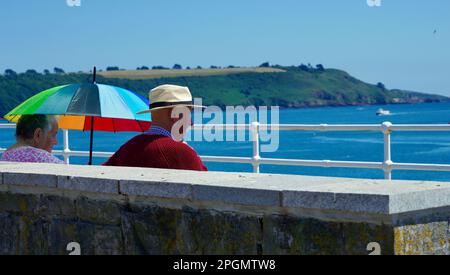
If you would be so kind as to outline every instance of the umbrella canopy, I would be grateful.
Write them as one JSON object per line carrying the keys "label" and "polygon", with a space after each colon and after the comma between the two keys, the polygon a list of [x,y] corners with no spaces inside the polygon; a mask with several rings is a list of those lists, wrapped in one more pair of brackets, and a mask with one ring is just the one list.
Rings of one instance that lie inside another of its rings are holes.
{"label": "umbrella canopy", "polygon": [[95,122],[93,130],[100,131],[123,132],[123,131],[142,132],[146,131],[150,125],[151,116],[148,114],[138,114],[136,113],[149,107],[149,103],[147,99],[135,93],[125,89],[113,86],[93,83],[86,83],[84,84],[75,84],[58,86],[39,93],[28,99],[19,105],[4,116],[7,120],[17,123],[21,115],[32,114],[63,115],[59,121],[59,127],[63,129],[84,130],[91,130],[92,121],[92,117],[95,117]]}

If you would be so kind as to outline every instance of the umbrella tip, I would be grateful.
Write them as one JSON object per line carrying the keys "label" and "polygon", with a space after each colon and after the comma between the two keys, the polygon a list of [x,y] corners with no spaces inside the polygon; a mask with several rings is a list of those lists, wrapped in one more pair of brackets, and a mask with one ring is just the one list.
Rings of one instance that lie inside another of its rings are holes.
{"label": "umbrella tip", "polygon": [[94,66],[93,71],[93,83],[96,83],[96,66]]}

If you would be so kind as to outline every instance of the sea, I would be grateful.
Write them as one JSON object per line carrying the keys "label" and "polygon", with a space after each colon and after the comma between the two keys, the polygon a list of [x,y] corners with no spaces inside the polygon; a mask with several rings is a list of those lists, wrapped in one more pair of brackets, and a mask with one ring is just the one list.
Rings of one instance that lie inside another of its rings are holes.
{"label": "sea", "polygon": [[[262,152],[261,157],[274,158],[317,160],[356,161],[383,162],[383,134],[379,132],[334,132],[312,131],[280,131],[277,151],[271,152]],[[330,107],[291,109],[280,109],[279,114],[279,123],[284,124],[380,124],[386,121],[396,124],[450,124],[450,102],[440,103],[406,104],[339,107]],[[450,164],[450,132],[394,132],[391,137],[392,147],[392,161],[406,163]],[[384,175],[382,170],[372,169],[334,168],[261,165],[260,173],[269,173],[358,178],[382,179]],[[252,157],[252,143],[248,138],[243,141],[191,141],[187,142],[202,156],[221,156]],[[122,133],[94,132],[94,151],[109,152],[114,152],[125,142],[139,133]],[[418,171],[393,170],[392,179],[413,180],[450,181],[450,172]],[[252,166],[248,164],[222,163],[205,162],[210,171],[246,172],[252,172]],[[69,131],[70,149],[89,151],[89,132],[75,131]],[[6,148],[14,143],[14,129],[0,129],[0,147]],[[87,157],[70,157],[70,164],[87,164]],[[389,116],[377,116],[376,112],[380,107],[391,112]],[[58,136],[59,143],[53,149],[62,149],[63,139],[61,130]],[[104,162],[106,158],[94,158],[94,164],[98,165]],[[211,119],[203,118],[203,123],[208,123]],[[237,131],[231,134],[237,137]],[[0,123],[7,123],[3,119]]]}

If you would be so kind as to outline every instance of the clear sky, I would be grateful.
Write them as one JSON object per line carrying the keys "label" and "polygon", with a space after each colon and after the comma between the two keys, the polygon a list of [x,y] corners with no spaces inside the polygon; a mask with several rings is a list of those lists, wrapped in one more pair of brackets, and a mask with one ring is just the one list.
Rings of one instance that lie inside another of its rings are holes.
{"label": "clear sky", "polygon": [[370,0],[382,2],[380,7],[370,7],[365,0],[81,0],[81,7],[70,7],[65,0],[0,0],[0,71],[10,68],[20,72],[28,69],[45,70],[56,66],[68,71],[89,71],[95,64],[100,70],[112,65],[131,70],[143,65],[149,66],[160,65],[171,67],[176,63],[186,66],[256,66],[266,61],[272,64],[297,65],[301,63],[322,64],[326,67],[343,69],[361,80],[371,83],[383,82],[389,88],[398,88],[445,95],[450,96],[450,0]]}

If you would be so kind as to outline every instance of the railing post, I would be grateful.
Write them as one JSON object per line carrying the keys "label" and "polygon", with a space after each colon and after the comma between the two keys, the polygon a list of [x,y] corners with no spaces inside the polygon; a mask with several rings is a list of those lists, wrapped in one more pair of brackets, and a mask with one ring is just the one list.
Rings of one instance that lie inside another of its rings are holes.
{"label": "railing post", "polygon": [[252,156],[253,164],[252,162],[253,168],[253,172],[255,173],[259,173],[260,171],[260,167],[259,162],[261,158],[260,156],[259,147],[259,122],[256,121],[251,123],[251,125],[250,129],[252,133],[253,153],[253,158]]}
{"label": "railing post", "polygon": [[70,164],[70,154],[69,141],[69,137],[68,130],[64,129],[63,129],[63,142],[64,146],[63,151],[64,159],[66,164]]}
{"label": "railing post", "polygon": [[387,181],[392,179],[392,165],[393,163],[391,159],[391,132],[390,127],[391,129],[392,123],[390,122],[383,122],[382,127],[382,129],[384,137],[384,161],[383,163],[384,177]]}

